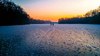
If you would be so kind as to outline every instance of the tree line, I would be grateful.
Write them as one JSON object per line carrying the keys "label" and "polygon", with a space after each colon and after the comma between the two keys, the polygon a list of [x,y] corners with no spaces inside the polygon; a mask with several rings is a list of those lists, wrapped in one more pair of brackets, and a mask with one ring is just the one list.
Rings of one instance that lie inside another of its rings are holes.
{"label": "tree line", "polygon": [[[32,18],[22,9],[24,8],[22,8],[14,3],[14,2],[9,1],[11,0],[0,0],[0,25],[15,25],[30,24],[39,24],[50,23],[50,21],[38,20]],[[66,23],[71,24],[100,24],[100,5],[98,8],[90,11],[85,14],[84,17],[80,17],[66,18],[62,18],[58,20],[58,23],[61,24],[68,24]]]}
{"label": "tree line", "polygon": [[61,24],[100,24],[100,5],[98,8],[90,11],[86,13],[83,17],[79,17],[67,18],[62,18],[58,20],[58,23]]}
{"label": "tree line", "polygon": [[0,0],[0,25],[16,25],[25,24],[29,24],[34,23],[32,24],[39,23],[47,23],[51,21],[36,20],[36,19],[31,20],[33,19],[31,18],[30,17],[23,9],[24,8],[22,8],[14,3],[14,2],[9,1],[11,0]]}

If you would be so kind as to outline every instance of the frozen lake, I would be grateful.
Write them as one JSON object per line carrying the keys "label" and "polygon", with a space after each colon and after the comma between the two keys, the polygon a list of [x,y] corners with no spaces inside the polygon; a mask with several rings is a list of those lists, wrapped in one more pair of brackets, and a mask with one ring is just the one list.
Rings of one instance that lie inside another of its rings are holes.
{"label": "frozen lake", "polygon": [[14,26],[0,26],[0,56],[100,56],[100,25],[92,24],[61,24],[57,24],[53,26],[48,24],[35,24],[31,25],[22,25],[16,26],[18,25]]}

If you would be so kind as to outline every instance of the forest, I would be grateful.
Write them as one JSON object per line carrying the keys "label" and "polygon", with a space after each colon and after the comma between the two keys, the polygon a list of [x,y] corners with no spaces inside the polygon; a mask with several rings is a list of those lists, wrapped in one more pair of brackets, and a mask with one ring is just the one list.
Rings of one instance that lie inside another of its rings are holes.
{"label": "forest", "polygon": [[[42,24],[51,23],[51,21],[40,20],[31,18],[23,9],[24,8],[22,8],[18,5],[17,5],[13,2],[12,2],[9,0],[0,0],[0,23],[1,27],[3,25],[16,25],[31,24]],[[97,9],[91,10],[81,17],[66,18],[60,18],[58,21],[59,24],[100,24],[100,5]]]}
{"label": "forest", "polygon": [[100,5],[97,9],[91,10],[84,15],[82,16],[84,17],[79,17],[67,18],[62,18],[58,20],[58,23],[61,24],[100,24]]}
{"label": "forest", "polygon": [[10,0],[0,0],[0,25],[16,25],[29,24],[33,24],[46,23],[51,22],[49,21],[39,20],[33,19],[22,9],[24,8],[22,8],[14,3],[15,2],[11,2]]}

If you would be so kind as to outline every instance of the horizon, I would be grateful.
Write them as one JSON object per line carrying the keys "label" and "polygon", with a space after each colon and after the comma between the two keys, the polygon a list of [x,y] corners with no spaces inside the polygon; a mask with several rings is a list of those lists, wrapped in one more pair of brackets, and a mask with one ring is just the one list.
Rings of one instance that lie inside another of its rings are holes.
{"label": "horizon", "polygon": [[20,6],[28,13],[31,18],[36,19],[45,20],[49,20],[55,22],[57,22],[59,18],[69,18],[81,15],[83,15],[87,12],[96,8],[99,6],[100,6],[100,0],[80,0],[82,1],[78,0],[57,0],[59,1],[53,0],[12,0],[13,2]]}

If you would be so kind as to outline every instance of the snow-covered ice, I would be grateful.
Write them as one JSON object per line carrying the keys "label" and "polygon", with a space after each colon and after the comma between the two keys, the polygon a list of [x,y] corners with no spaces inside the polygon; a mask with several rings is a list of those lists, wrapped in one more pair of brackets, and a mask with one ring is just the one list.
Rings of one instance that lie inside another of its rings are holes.
{"label": "snow-covered ice", "polygon": [[0,26],[0,56],[5,56],[3,55],[8,56],[100,56],[100,25],[84,24],[56,24],[55,26],[51,26],[48,24],[34,24],[32,25],[28,25],[12,26]]}

